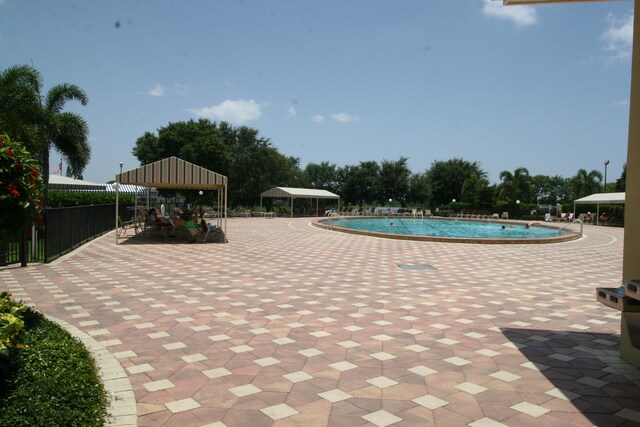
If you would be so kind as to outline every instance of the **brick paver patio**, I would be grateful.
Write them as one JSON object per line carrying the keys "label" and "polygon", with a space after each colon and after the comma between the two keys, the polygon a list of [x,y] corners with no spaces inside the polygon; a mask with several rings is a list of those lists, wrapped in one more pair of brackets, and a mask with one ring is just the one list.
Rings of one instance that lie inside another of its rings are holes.
{"label": "brick paver patio", "polygon": [[468,426],[640,426],[640,372],[618,358],[619,313],[595,302],[595,286],[618,286],[621,276],[623,229],[585,226],[585,238],[569,243],[537,245],[478,245],[401,241],[343,234],[311,227],[308,219],[235,218],[228,221],[228,244],[135,243],[133,239],[116,246],[111,233],[53,264],[0,270],[0,286],[32,306],[85,332],[106,347],[122,364],[134,389],[140,426]]}

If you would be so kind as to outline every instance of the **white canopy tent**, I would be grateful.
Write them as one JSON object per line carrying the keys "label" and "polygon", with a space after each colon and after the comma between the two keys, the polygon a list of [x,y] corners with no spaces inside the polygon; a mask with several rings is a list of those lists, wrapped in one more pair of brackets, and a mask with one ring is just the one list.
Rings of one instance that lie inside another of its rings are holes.
{"label": "white canopy tent", "polygon": [[340,206],[340,196],[326,190],[314,189],[283,187],[275,187],[262,193],[261,194],[261,200],[260,205],[262,206],[262,197],[277,198],[290,199],[291,213],[291,217],[293,217],[293,202],[295,198],[312,199],[316,199],[316,214],[318,217],[318,203],[319,199],[338,199],[338,211]]}
{"label": "white canopy tent", "polygon": [[576,204],[595,204],[597,208],[596,216],[597,220],[596,220],[599,225],[600,209],[600,204],[625,204],[625,192],[617,192],[615,193],[597,193],[578,199],[574,201],[574,214]]}
{"label": "white canopy tent", "polygon": [[[116,175],[116,229],[118,225],[118,209],[119,193],[118,189],[121,184],[127,184],[147,187],[149,189],[153,187],[161,189],[218,190],[218,211],[223,212],[224,224],[223,229],[226,233],[228,177],[211,171],[176,157],[172,156]],[[150,191],[147,191],[147,208],[149,208]],[[118,240],[118,233],[116,233],[116,244]]]}

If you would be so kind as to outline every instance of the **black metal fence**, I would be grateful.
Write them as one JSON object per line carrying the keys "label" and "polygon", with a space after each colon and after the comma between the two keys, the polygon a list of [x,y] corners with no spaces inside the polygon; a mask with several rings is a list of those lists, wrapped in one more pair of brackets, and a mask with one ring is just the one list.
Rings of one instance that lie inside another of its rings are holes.
{"label": "black metal fence", "polygon": [[[22,242],[18,240],[10,242],[5,249],[6,253],[4,261],[0,253],[0,264],[12,264],[21,262],[21,250],[26,251],[23,259],[29,262],[49,262],[87,242],[107,232],[115,229],[115,204],[106,204],[104,205],[96,205],[56,208],[49,208],[45,210],[44,221],[44,226],[25,238]],[[128,221],[134,216],[135,212],[131,204],[119,204],[118,212],[123,221]],[[0,248],[1,253],[4,248]]]}

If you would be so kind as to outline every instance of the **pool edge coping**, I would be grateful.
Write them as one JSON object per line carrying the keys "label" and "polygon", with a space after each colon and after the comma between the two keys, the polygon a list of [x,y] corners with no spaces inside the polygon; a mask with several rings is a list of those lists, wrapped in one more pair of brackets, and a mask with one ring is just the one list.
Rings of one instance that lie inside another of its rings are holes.
{"label": "pool edge coping", "polygon": [[[510,238],[506,239],[453,237],[429,236],[406,235],[368,231],[351,229],[333,225],[323,224],[327,221],[335,220],[336,218],[328,217],[315,219],[310,223],[316,227],[332,231],[336,231],[351,234],[382,238],[401,240],[421,241],[447,243],[491,244],[542,244],[561,243],[576,240],[582,237],[581,233],[572,231],[563,236],[556,236],[543,238],[521,239]],[[502,220],[492,221],[473,219],[464,219],[465,221],[478,222],[487,222],[499,224],[525,224],[528,222],[522,222],[510,220]],[[363,219],[391,219],[397,217],[375,216],[350,216],[339,218],[344,220]],[[558,227],[554,227],[547,224],[539,223],[539,226],[552,229],[559,229]],[[440,217],[431,217],[430,220],[448,220],[452,218]],[[418,218],[404,217],[397,218],[413,220]]]}

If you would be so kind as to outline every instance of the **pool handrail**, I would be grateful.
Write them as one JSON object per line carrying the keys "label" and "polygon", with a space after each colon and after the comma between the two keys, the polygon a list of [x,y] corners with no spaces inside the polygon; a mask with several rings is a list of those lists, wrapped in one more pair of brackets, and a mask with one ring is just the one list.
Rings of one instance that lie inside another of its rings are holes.
{"label": "pool handrail", "polygon": [[579,234],[581,238],[583,236],[583,232],[584,222],[580,219],[574,219],[574,220],[564,225],[558,229],[558,231],[560,234],[562,230],[567,227],[575,223],[579,223],[580,225],[580,232]]}

